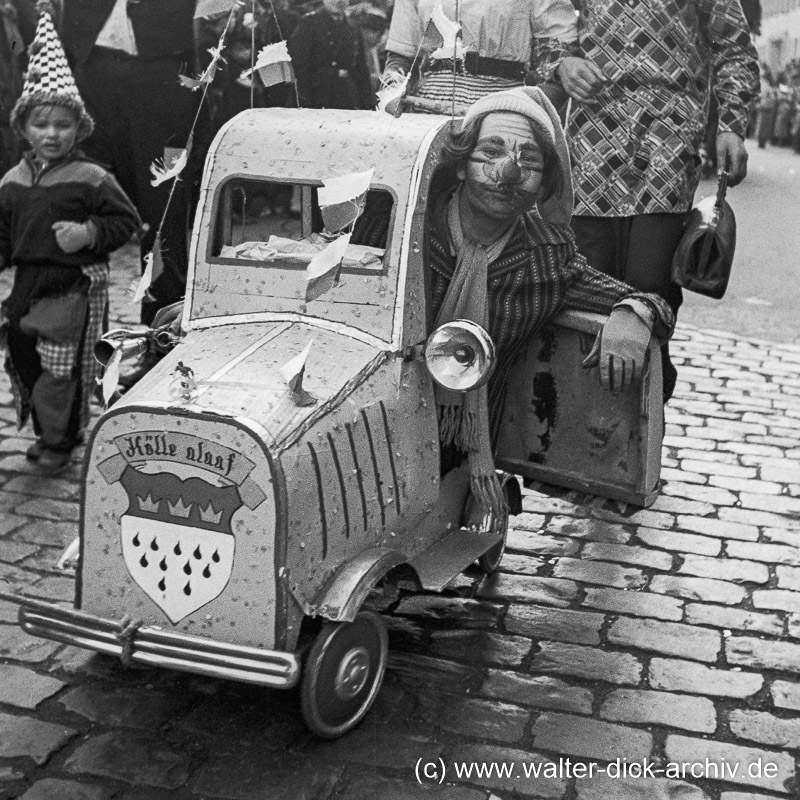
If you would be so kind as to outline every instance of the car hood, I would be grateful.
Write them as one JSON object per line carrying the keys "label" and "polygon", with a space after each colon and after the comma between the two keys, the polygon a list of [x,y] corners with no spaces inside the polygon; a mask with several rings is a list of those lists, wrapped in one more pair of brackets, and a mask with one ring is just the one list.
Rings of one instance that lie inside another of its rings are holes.
{"label": "car hood", "polygon": [[[151,405],[173,407],[177,413],[211,413],[245,419],[263,429],[265,444],[272,449],[280,448],[297,429],[334,408],[384,362],[389,353],[343,332],[327,329],[301,322],[278,321],[238,324],[190,331],[176,348],[128,392],[115,407]],[[298,404],[282,373],[284,367],[310,345],[301,385],[314,401],[308,405]],[[191,369],[197,387],[190,400],[182,399],[176,369],[179,363]]]}

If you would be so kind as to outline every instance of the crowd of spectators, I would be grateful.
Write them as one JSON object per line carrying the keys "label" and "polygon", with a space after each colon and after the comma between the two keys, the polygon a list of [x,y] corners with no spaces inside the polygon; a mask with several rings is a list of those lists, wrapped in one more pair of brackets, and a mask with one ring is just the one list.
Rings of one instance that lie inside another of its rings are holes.
{"label": "crowd of spectators", "polygon": [[753,121],[752,131],[761,149],[769,145],[784,148],[791,148],[796,153],[800,153],[800,59],[794,59],[774,75],[767,66],[762,65],[762,91]]}

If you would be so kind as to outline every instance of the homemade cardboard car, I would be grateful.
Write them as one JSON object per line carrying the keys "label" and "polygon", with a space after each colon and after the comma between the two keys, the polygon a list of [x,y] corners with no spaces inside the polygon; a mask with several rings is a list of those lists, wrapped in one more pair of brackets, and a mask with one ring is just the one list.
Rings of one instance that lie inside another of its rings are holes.
{"label": "homemade cardboard car", "polygon": [[[505,531],[462,528],[469,476],[462,465],[442,474],[433,381],[424,346],[431,330],[424,259],[424,218],[432,195],[453,177],[439,169],[439,152],[451,121],[437,116],[270,109],[244,112],[221,129],[208,154],[191,248],[191,265],[178,345],[99,419],[88,443],[83,469],[75,610],[29,599],[21,602],[20,621],[27,632],[141,663],[280,688],[302,682],[302,711],[309,728],[326,738],[344,734],[365,716],[379,690],[386,664],[387,636],[378,610],[394,600],[398,587],[438,590],[476,560],[487,573],[499,567]],[[515,372],[496,461],[505,470],[645,504],[657,488],[661,417],[659,358],[652,358],[644,383],[622,396],[605,394],[594,371],[579,367],[602,320],[568,313],[528,347]],[[316,193],[324,179],[372,167],[374,176],[336,284],[309,300],[306,270],[323,225]],[[484,378],[492,357],[456,325],[450,362]],[[289,387],[282,369],[309,346],[300,396]],[[505,484],[512,511],[519,508],[519,489],[513,479]]]}

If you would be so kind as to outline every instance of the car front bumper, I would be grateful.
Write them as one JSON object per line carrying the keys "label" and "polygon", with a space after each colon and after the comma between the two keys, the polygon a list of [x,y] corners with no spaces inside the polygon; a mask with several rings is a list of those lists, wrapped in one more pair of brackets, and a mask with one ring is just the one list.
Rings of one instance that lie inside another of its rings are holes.
{"label": "car front bumper", "polygon": [[6,599],[11,599],[20,604],[19,615],[20,626],[29,634],[119,657],[125,662],[165,668],[275,688],[290,688],[298,682],[300,674],[300,660],[295,654],[226,643],[191,635],[170,633],[154,626],[138,626],[127,618],[120,621],[106,619],[28,597],[6,595]]}

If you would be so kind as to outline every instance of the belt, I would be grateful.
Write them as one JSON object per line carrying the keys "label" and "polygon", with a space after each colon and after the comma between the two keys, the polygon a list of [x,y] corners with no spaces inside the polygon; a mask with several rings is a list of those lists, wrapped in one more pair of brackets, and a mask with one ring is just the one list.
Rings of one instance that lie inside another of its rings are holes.
{"label": "belt", "polygon": [[[464,71],[472,75],[502,78],[512,80],[523,80],[527,72],[527,67],[526,63],[483,57],[474,51],[467,51],[463,59],[457,60],[456,67],[463,66]],[[428,66],[428,71],[453,71],[453,59],[437,59]]]}

